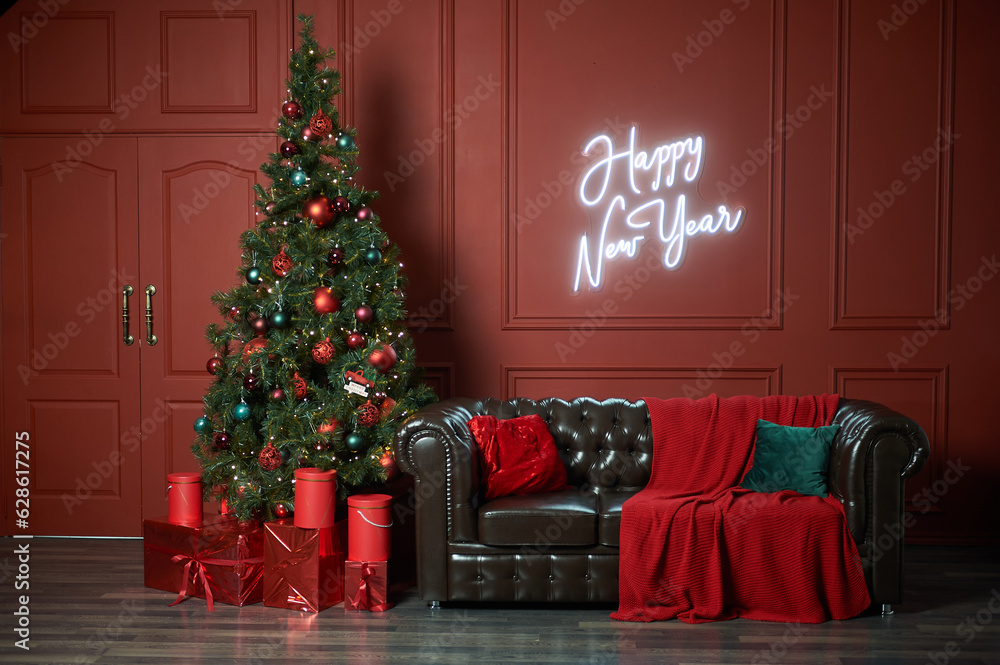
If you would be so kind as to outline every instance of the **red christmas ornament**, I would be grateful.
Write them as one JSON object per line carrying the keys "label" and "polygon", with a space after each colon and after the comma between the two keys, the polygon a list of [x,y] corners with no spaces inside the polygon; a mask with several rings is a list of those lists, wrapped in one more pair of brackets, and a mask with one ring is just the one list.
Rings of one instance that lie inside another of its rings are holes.
{"label": "red christmas ornament", "polygon": [[301,131],[300,135],[303,140],[309,142],[313,142],[321,140],[323,137],[315,133],[310,127],[306,126]]}
{"label": "red christmas ornament", "polygon": [[214,436],[214,445],[220,450],[228,450],[230,443],[230,437],[228,433],[224,432],[217,432]]}
{"label": "red christmas ornament", "polygon": [[324,435],[333,435],[340,426],[339,421],[333,418],[320,424],[317,428],[317,433]]}
{"label": "red christmas ornament", "polygon": [[274,401],[281,401],[285,399],[285,393],[283,389],[279,388],[275,388],[270,394],[270,398]]}
{"label": "red christmas ornament", "polygon": [[322,314],[334,313],[340,309],[340,303],[334,293],[332,288],[328,287],[317,287],[314,291],[314,306],[317,313]]}
{"label": "red christmas ornament", "polygon": [[378,423],[380,415],[378,408],[369,402],[360,406],[357,413],[357,421],[359,425],[366,427],[370,427]]}
{"label": "red christmas ornament", "polygon": [[308,201],[303,205],[302,214],[304,218],[311,219],[319,228],[323,228],[333,220],[334,216],[330,200],[325,196],[320,195]]}
{"label": "red christmas ornament", "polygon": [[270,326],[266,318],[262,317],[259,317],[252,320],[250,324],[251,329],[257,336],[263,336],[267,334]]}
{"label": "red christmas ornament", "polygon": [[347,345],[350,349],[355,349],[362,348],[365,344],[365,339],[363,335],[356,331],[351,333],[348,337],[346,341]]}
{"label": "red christmas ornament", "polygon": [[325,365],[331,361],[335,355],[335,348],[328,338],[319,342],[314,346],[311,352],[312,357],[317,363]]}
{"label": "red christmas ornament", "polygon": [[242,355],[244,362],[248,362],[252,356],[265,352],[268,343],[266,338],[262,337],[257,337],[249,342],[244,346]]}
{"label": "red christmas ornament", "polygon": [[373,312],[372,308],[366,305],[362,305],[355,310],[355,317],[359,323],[367,323],[372,320],[373,316]]}
{"label": "red christmas ornament", "polygon": [[270,443],[259,453],[258,460],[260,465],[264,470],[273,471],[280,467],[283,461],[282,456],[279,450]]}
{"label": "red christmas ornament", "polygon": [[282,107],[282,114],[285,118],[293,120],[300,119],[304,113],[300,104],[294,101],[286,101]]}
{"label": "red christmas ornament", "polygon": [[331,267],[331,272],[336,272],[343,263],[345,255],[342,249],[338,248],[330,249],[328,256],[328,263]]}
{"label": "red christmas ornament", "polygon": [[371,365],[377,369],[380,373],[385,374],[389,372],[396,363],[398,359],[395,349],[391,345],[385,344],[382,348],[374,350],[369,356],[368,360]]}
{"label": "red christmas ornament", "polygon": [[347,212],[350,208],[350,202],[346,197],[342,196],[336,196],[333,201],[332,206],[335,213],[342,213]]}
{"label": "red christmas ornament", "polygon": [[221,369],[223,364],[221,359],[217,357],[212,357],[207,361],[206,366],[207,372],[214,376],[218,374]]}
{"label": "red christmas ornament", "polygon": [[322,137],[329,135],[333,126],[332,120],[328,115],[321,111],[313,115],[310,121],[309,126],[311,130]]}
{"label": "red christmas ornament", "polygon": [[396,401],[391,398],[386,398],[380,406],[380,410],[382,417],[386,417],[396,406]]}
{"label": "red christmas ornament", "polygon": [[279,503],[274,506],[274,513],[276,517],[281,518],[285,518],[291,513],[283,503]]}
{"label": "red christmas ornament", "polygon": [[260,385],[260,379],[256,374],[250,373],[244,377],[243,381],[244,387],[248,390],[256,390]]}
{"label": "red christmas ornament", "polygon": [[291,257],[282,248],[278,254],[273,257],[272,262],[272,269],[274,274],[278,277],[286,277],[294,266]]}
{"label": "red christmas ornament", "polygon": [[286,157],[290,157],[294,155],[299,154],[300,150],[298,146],[294,143],[290,141],[285,141],[279,146],[279,150],[282,155]]}
{"label": "red christmas ornament", "polygon": [[392,480],[399,475],[399,470],[395,462],[392,452],[387,450],[385,451],[380,459],[380,464],[386,472],[387,480]]}
{"label": "red christmas ornament", "polygon": [[306,397],[308,388],[306,381],[296,372],[292,378],[292,382],[294,393],[296,399],[303,399]]}
{"label": "red christmas ornament", "polygon": [[227,315],[231,320],[236,321],[240,317],[241,313],[241,309],[237,306],[232,306],[228,311]]}
{"label": "red christmas ornament", "polygon": [[267,203],[264,208],[266,214],[271,216],[276,208],[276,203],[272,201]]}
{"label": "red christmas ornament", "polygon": [[365,206],[358,210],[356,214],[357,219],[361,221],[366,221],[372,217],[372,211],[369,207]]}

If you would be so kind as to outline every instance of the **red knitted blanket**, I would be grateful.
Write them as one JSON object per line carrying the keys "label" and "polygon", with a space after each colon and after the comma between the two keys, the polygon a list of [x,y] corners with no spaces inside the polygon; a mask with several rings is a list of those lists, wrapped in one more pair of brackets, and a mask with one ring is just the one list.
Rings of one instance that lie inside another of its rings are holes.
{"label": "red knitted blanket", "polygon": [[736,488],[751,466],[757,419],[763,419],[781,425],[812,427],[830,424],[838,403],[838,395],[718,398],[714,395],[701,399],[646,399],[651,418],[654,454],[651,478],[646,488],[623,504],[620,535],[619,608],[612,619],[644,622],[675,618],[691,624],[740,617],[768,621],[814,623],[856,616],[870,605],[857,548],[851,538],[840,502],[833,497],[804,496],[791,491],[764,494]]}

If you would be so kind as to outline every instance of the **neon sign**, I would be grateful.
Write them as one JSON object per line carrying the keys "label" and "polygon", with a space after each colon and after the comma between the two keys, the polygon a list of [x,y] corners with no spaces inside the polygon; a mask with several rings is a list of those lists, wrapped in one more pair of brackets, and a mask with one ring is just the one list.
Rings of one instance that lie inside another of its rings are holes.
{"label": "neon sign", "polygon": [[584,206],[605,209],[603,223],[595,245],[596,255],[591,250],[592,239],[586,233],[581,236],[573,292],[579,292],[583,276],[594,290],[601,288],[605,272],[605,262],[624,257],[634,259],[645,242],[653,237],[661,243],[664,267],[671,270],[679,268],[686,256],[689,240],[697,236],[737,232],[743,220],[744,210],[740,208],[733,210],[720,203],[714,211],[697,218],[688,215],[688,196],[684,193],[654,195],[659,192],[695,184],[702,171],[705,143],[703,136],[695,136],[657,145],[652,151],[636,150],[637,127],[632,126],[629,133],[628,146],[617,153],[613,139],[606,135],[597,136],[587,143],[582,152],[586,156],[596,153],[601,157],[585,172],[578,193]]}

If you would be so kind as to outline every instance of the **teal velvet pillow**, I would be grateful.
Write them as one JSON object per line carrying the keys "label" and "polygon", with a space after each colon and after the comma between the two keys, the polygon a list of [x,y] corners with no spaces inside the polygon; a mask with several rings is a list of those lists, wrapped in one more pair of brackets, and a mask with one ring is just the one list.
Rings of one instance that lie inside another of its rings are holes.
{"label": "teal velvet pillow", "polygon": [[771,493],[783,490],[792,490],[801,494],[824,497],[828,495],[827,473],[829,468],[830,448],[840,426],[802,427],[782,426],[758,419],[752,468],[743,480],[740,487],[758,492]]}

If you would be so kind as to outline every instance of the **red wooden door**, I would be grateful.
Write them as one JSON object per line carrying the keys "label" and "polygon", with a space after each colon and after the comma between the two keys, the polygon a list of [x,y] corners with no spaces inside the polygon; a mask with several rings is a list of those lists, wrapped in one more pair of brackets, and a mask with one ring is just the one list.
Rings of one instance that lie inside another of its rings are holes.
{"label": "red wooden door", "polygon": [[143,346],[141,379],[143,472],[142,510],[144,518],[166,514],[166,474],[175,471],[197,471],[199,467],[189,449],[194,436],[192,424],[203,413],[202,400],[211,378],[205,365],[212,352],[204,336],[205,325],[221,318],[210,301],[211,293],[233,286],[240,261],[239,234],[255,224],[252,186],[263,178],[258,168],[274,142],[256,137],[195,138],[159,137],[139,140],[140,257],[142,298],[150,284],[156,289],[151,296],[153,330],[157,343]]}
{"label": "red wooden door", "polygon": [[140,449],[130,433],[139,421],[139,343],[123,343],[122,316],[122,288],[130,284],[137,292],[129,299],[132,322],[138,322],[138,256],[136,140],[127,138],[106,138],[80,163],[65,162],[65,139],[16,138],[2,142],[3,196],[4,375],[5,459],[14,459],[12,432],[27,432],[30,443],[30,516],[26,530],[16,520],[8,505],[7,533],[115,535],[134,534],[140,517]]}

